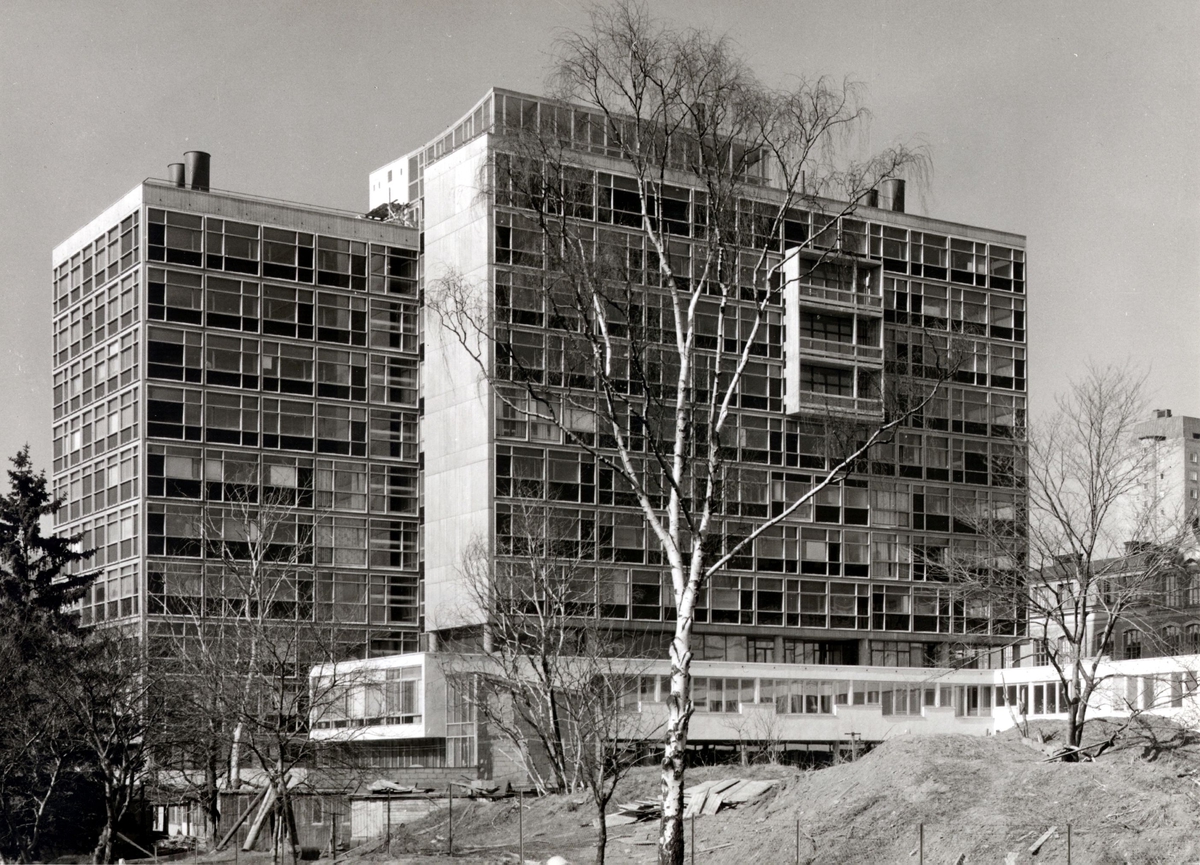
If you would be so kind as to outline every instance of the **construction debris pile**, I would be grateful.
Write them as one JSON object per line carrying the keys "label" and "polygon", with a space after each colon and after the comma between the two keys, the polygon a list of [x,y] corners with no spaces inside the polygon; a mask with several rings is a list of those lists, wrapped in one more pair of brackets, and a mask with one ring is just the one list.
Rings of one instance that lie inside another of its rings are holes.
{"label": "construction debris pile", "polygon": [[[756,801],[777,784],[779,780],[757,780],[733,778],[708,781],[688,788],[684,792],[685,810],[684,819],[715,814],[724,807],[735,807]],[[661,802],[656,799],[643,799],[617,805],[615,813],[606,816],[605,822],[609,827],[656,819],[661,815]]]}
{"label": "construction debris pile", "polygon": [[[483,780],[450,781],[453,788],[461,792],[455,792],[455,797],[496,800],[511,797],[516,794],[510,783],[506,782],[502,785]],[[384,779],[380,779],[370,784],[367,789],[373,795],[394,795],[402,797],[441,797],[446,795],[446,789],[403,785]],[[527,795],[531,792],[525,791]]]}
{"label": "construction debris pile", "polygon": [[1024,737],[1020,739],[1021,743],[1046,755],[1042,762],[1092,762],[1115,745],[1116,733],[1104,740],[1080,747],[1069,747],[1055,744],[1040,731],[1035,731],[1034,737]]}

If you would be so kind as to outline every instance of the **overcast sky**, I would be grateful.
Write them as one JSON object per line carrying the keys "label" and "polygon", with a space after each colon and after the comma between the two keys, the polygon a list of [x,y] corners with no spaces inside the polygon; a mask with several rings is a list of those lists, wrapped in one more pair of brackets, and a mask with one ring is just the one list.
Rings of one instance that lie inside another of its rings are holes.
{"label": "overcast sky", "polygon": [[[1087,363],[1134,363],[1150,370],[1153,404],[1200,415],[1200,50],[1200,2],[976,2],[651,0],[654,15],[729,35],[768,84],[821,73],[863,82],[874,117],[869,140],[876,148],[895,141],[927,144],[935,167],[927,189],[909,196],[910,211],[1025,234],[1028,238],[1032,407],[1043,412]],[[428,140],[464,113],[491,85],[540,92],[555,34],[584,24],[583,6],[574,0],[551,2],[62,2],[6,0],[0,38],[0,268],[4,304],[0,322],[0,454],[9,455],[27,441],[39,466],[51,462],[51,249],[148,175],[158,177],[189,148],[213,153],[213,187],[345,209],[367,208],[367,172]]]}

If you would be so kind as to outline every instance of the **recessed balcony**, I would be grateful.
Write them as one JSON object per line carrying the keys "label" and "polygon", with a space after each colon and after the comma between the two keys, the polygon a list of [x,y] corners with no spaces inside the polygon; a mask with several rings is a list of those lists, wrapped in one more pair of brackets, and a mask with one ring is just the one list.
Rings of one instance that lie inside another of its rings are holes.
{"label": "recessed balcony", "polygon": [[817,255],[808,251],[793,250],[784,263],[785,291],[799,306],[856,311],[867,314],[877,313],[882,316],[882,270],[878,263],[857,257],[833,254]]}
{"label": "recessed balcony", "polygon": [[795,286],[800,304],[806,306],[851,309],[863,312],[877,311],[882,316],[882,295],[867,292],[813,285],[797,282]]}
{"label": "recessed balcony", "polygon": [[877,398],[859,397],[804,391],[799,391],[793,399],[790,395],[787,401],[789,413],[813,414],[834,417],[844,417],[864,419],[878,419],[883,417],[883,401]]}
{"label": "recessed balcony", "polygon": [[802,355],[820,356],[845,360],[852,360],[856,362],[881,367],[883,362],[883,352],[881,347],[836,340],[813,338],[801,336],[799,340]]}

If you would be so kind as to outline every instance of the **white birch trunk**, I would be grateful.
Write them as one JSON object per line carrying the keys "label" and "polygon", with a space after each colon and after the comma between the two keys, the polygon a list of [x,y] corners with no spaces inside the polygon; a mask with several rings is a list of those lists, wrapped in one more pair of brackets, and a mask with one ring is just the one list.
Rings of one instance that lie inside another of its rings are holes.
{"label": "white birch trunk", "polygon": [[690,660],[691,616],[677,618],[676,635],[670,646],[671,673],[669,694],[666,701],[668,717],[666,722],[665,743],[661,766],[660,798],[662,805],[658,851],[659,865],[681,865],[684,861],[684,779],[688,724],[691,715],[690,684]]}

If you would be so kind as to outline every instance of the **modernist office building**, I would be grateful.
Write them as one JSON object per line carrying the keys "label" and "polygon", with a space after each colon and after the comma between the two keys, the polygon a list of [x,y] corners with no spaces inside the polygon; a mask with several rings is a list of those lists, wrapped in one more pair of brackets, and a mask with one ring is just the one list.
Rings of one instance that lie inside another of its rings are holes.
{"label": "modernist office building", "polygon": [[312,539],[310,561],[272,590],[271,616],[337,623],[361,654],[415,649],[420,628],[420,489],[418,439],[420,338],[417,230],[345,213],[209,189],[207,155],[192,153],[185,178],[182,163],[172,167],[173,181],[144,181],[54,250],[54,487],[67,502],[56,529],[81,534],[102,573],[81,603],[84,623],[117,622],[152,634],[160,622],[230,614],[231,593],[214,540],[246,540],[238,515],[249,505],[280,509],[279,540]]}
{"label": "modernist office building", "polygon": [[[788,257],[785,298],[768,309],[763,348],[748,371],[738,411],[735,462],[745,489],[760,489],[762,497],[726,517],[730,534],[770,512],[826,466],[823,445],[804,434],[806,417],[836,408],[867,422],[883,415],[878,395],[866,386],[922,363],[916,348],[929,338],[956,339],[967,349],[958,373],[924,414],[871,456],[870,466],[758,540],[753,551],[713,580],[697,618],[697,657],[727,662],[826,663],[926,666],[945,664],[978,646],[1012,641],[1013,618],[966,606],[950,590],[938,565],[951,555],[981,552],[970,514],[1019,521],[1027,376],[1024,238],[904,213],[901,193],[886,208],[861,207],[839,227],[844,246],[824,266],[815,268]],[[606,474],[555,429],[523,421],[497,401],[475,365],[427,313],[423,391],[425,614],[430,633],[460,625],[466,606],[460,567],[468,545],[482,539],[500,560],[517,513],[537,497],[573,525],[594,527],[597,600],[605,615],[641,634],[669,633],[670,587],[637,507],[623,505]],[[553,335],[543,297],[535,290],[547,265],[526,213],[488,190],[489,167],[513,130],[536,128],[541,116],[577,133],[571,145],[581,199],[575,217],[603,241],[643,253],[643,237],[621,208],[637,210],[630,173],[604,139],[606,122],[585,110],[495,89],[437,139],[370,174],[370,206],[408,205],[421,214],[423,270],[430,281],[451,270],[485,302],[502,342],[520,346],[524,364],[554,364]],[[811,214],[797,208],[769,243],[776,263],[787,259],[791,240],[821,230]],[[678,243],[688,244],[688,221],[700,219],[702,192],[682,184],[671,191],[681,226]],[[764,184],[753,193],[764,202],[778,200],[780,192]]]}

